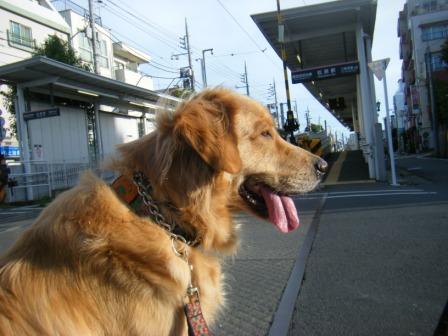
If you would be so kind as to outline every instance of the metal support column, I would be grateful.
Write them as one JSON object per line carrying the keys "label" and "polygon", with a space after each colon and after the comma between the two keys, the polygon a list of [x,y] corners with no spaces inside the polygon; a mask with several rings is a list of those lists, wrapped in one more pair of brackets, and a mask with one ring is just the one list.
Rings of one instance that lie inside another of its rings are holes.
{"label": "metal support column", "polygon": [[[24,174],[29,174],[32,172],[31,169],[30,159],[31,161],[27,125],[23,117],[23,114],[26,110],[24,95],[24,89],[19,85],[17,85],[16,113],[17,132],[19,136],[20,150],[20,157],[23,164],[24,170]],[[26,187],[27,200],[33,200],[34,198],[33,191],[32,187]]]}
{"label": "metal support column", "polygon": [[362,26],[359,21],[356,28],[356,36],[357,54],[360,68],[360,72],[359,76],[360,80],[360,84],[361,112],[363,116],[363,125],[366,143],[367,146],[363,149],[366,151],[369,171],[369,177],[373,179],[376,178],[375,171],[375,164],[373,154],[373,133],[374,127],[371,115],[372,108],[371,104],[372,100],[370,96],[371,93],[369,89],[369,70],[367,65],[366,50],[363,36],[364,34]]}
{"label": "metal support column", "polygon": [[97,144],[96,149],[97,153],[97,163],[101,161],[103,158],[103,146],[102,139],[101,124],[100,119],[99,106],[98,102],[95,102],[94,105],[95,125],[96,138]]}

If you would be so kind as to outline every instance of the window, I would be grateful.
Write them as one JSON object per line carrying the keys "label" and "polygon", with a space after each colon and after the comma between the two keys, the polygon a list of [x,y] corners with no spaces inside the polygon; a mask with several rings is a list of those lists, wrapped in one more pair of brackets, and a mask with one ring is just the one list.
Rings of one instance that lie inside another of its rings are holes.
{"label": "window", "polygon": [[441,23],[443,24],[439,24],[425,27],[422,28],[422,39],[423,41],[427,41],[439,39],[444,39],[448,37],[448,23]]}
{"label": "window", "polygon": [[99,65],[104,68],[109,68],[109,64],[108,53],[107,44],[105,40],[99,40],[98,42],[99,46],[97,52],[98,53],[97,57]]}
{"label": "window", "polygon": [[434,53],[436,54],[431,54],[431,66],[433,71],[438,71],[448,69],[448,63],[443,60],[442,55],[441,53]]}
{"label": "window", "polygon": [[92,48],[90,40],[85,33],[86,32],[80,32],[78,36],[79,50],[81,59],[86,62],[92,63],[93,61],[93,55]]}
{"label": "window", "polygon": [[[86,62],[93,63],[93,50],[91,41],[85,33],[79,33],[78,44],[79,42],[79,51],[81,59]],[[98,65],[104,68],[109,68],[109,64],[108,51],[107,44],[105,40],[98,40],[97,43],[97,47],[96,49]]]}
{"label": "window", "polygon": [[32,38],[31,28],[28,27],[13,21],[10,21],[10,29],[8,32],[8,40],[10,45],[15,47],[31,49],[35,49],[35,42]]}

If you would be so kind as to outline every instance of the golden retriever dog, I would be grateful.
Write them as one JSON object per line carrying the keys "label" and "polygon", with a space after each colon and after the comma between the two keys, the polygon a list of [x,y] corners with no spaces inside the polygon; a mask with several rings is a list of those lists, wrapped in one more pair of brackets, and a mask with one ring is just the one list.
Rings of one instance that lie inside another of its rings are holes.
{"label": "golden retriever dog", "polygon": [[[117,172],[138,191],[139,207],[133,209],[119,193],[91,173],[84,174],[77,186],[59,195],[41,214],[0,261],[0,335],[186,335],[188,326],[186,314],[192,311],[212,326],[224,302],[223,281],[220,264],[225,255],[234,254],[238,243],[238,231],[231,214],[241,210],[249,212],[269,221],[283,233],[298,228],[299,220],[291,195],[312,191],[317,186],[326,167],[325,161],[283,140],[277,132],[271,116],[263,106],[249,98],[222,88],[205,90],[184,102],[173,112],[159,114],[155,131],[133,142],[121,145],[113,165]],[[199,296],[201,311],[183,309],[196,303]]]}

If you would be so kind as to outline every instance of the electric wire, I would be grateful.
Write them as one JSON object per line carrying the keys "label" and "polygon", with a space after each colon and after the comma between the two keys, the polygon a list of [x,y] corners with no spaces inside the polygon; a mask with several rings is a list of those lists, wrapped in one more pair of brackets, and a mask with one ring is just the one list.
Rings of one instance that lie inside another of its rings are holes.
{"label": "electric wire", "polygon": [[[118,5],[112,0],[105,0],[107,1],[124,12],[148,26],[152,28],[153,27],[162,33],[169,38],[172,38],[172,37],[165,33],[153,23],[150,23],[150,20],[146,18],[144,20],[135,14],[129,11]],[[231,69],[225,65],[219,64],[208,64],[212,71],[219,72],[222,74],[228,72],[235,77],[239,77],[240,74]],[[169,46],[178,52],[178,49],[174,49],[174,47],[164,40],[164,44]],[[191,45],[192,49],[195,49],[199,54],[203,51]],[[123,19],[115,10],[114,14],[118,16]],[[108,6],[109,12],[113,12]],[[131,25],[135,25],[135,24],[128,21]],[[146,30],[144,31],[149,34],[151,34]],[[173,33],[169,32],[169,34],[174,35]],[[177,39],[174,38],[177,43]],[[165,30],[167,29],[161,28]],[[156,39],[160,40],[159,38]],[[221,70],[217,69],[220,68]],[[234,78],[231,79],[234,80]],[[140,29],[141,31],[141,26]]]}
{"label": "electric wire", "polygon": [[277,64],[273,61],[271,57],[268,56],[265,52],[267,49],[268,48],[262,49],[255,40],[240,23],[236,19],[232,14],[223,4],[220,0],[216,0],[224,10],[232,19],[238,26],[254,44],[271,62],[274,66],[278,67],[278,64]]}
{"label": "electric wire", "polygon": [[[231,69],[226,66],[218,65],[209,63],[207,66],[214,72],[226,77],[232,81],[236,80],[235,79],[235,78],[239,78],[239,74],[235,72]],[[131,25],[135,26],[133,23],[119,15],[115,10],[111,10],[110,7],[105,7],[106,11],[108,11],[114,15],[119,17],[126,22]],[[133,41],[127,37],[124,38],[127,39],[132,42],[140,48],[145,49],[142,45],[134,41]],[[151,66],[151,63],[158,63],[153,60],[151,60],[151,62],[147,64]],[[162,70],[169,72],[174,73],[174,71],[172,71]],[[145,33],[149,33],[148,31],[144,30]],[[160,66],[166,67],[168,67],[164,65]],[[142,30],[141,26],[139,30]],[[157,57],[164,58],[160,56],[159,56]],[[124,35],[120,34],[118,34],[122,36]]]}

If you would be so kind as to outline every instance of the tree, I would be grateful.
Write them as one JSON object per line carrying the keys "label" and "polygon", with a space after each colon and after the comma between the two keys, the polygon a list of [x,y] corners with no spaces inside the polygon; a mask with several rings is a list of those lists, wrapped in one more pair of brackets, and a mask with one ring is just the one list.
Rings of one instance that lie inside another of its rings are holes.
{"label": "tree", "polygon": [[77,55],[75,51],[72,47],[70,43],[61,39],[56,35],[50,35],[44,43],[33,52],[33,56],[45,56],[54,60],[78,67],[83,69],[89,71],[91,70],[90,65],[86,63],[79,57]]}
{"label": "tree", "polygon": [[313,132],[317,133],[323,131],[323,129],[322,125],[318,124],[315,124],[311,123],[311,132]]}
{"label": "tree", "polygon": [[[85,70],[90,71],[91,69],[89,64],[83,62],[81,58],[77,56],[76,52],[72,47],[69,42],[63,40],[56,35],[51,35],[46,39],[44,43],[33,52],[33,56],[44,56],[55,60],[61,62],[78,67]],[[15,135],[16,133],[15,112],[14,99],[16,95],[16,87],[11,85],[6,92],[0,92],[4,99],[5,105],[11,115],[10,123],[11,133]]]}

